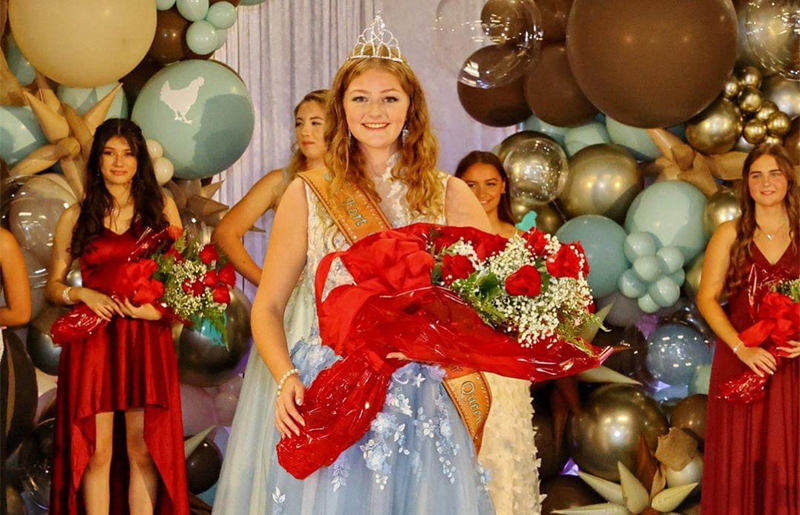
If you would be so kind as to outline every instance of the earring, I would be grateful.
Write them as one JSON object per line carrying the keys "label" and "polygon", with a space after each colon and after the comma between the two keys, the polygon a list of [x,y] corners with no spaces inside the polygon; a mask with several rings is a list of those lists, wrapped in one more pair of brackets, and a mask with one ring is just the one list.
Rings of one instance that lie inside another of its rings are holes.
{"label": "earring", "polygon": [[405,145],[406,140],[408,136],[409,131],[407,126],[405,126],[401,132],[401,145]]}
{"label": "earring", "polygon": [[351,146],[353,141],[353,136],[351,131],[348,128],[348,142]]}

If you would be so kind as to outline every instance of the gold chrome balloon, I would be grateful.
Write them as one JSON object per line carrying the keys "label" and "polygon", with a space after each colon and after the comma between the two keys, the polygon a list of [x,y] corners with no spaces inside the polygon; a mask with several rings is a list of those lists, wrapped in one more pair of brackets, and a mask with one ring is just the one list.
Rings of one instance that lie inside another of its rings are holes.
{"label": "gold chrome balloon", "polygon": [[783,144],[783,140],[781,137],[775,136],[768,134],[764,140],[763,144],[770,145],[776,145],[780,146]]}
{"label": "gold chrome balloon", "polygon": [[767,128],[766,124],[757,118],[753,118],[746,123],[744,129],[744,138],[749,143],[755,145],[762,143],[767,135]]}
{"label": "gold chrome balloon", "polygon": [[636,160],[621,147],[609,144],[599,144],[584,148],[569,159],[570,172],[566,185],[558,197],[558,205],[567,218],[573,218],[582,215],[594,214],[608,217],[620,223],[623,222],[628,208],[643,187],[643,181]]}
{"label": "gold chrome balloon", "polygon": [[781,137],[785,135],[789,130],[791,125],[791,121],[788,115],[782,112],[778,111],[770,116],[767,122],[767,127],[771,135]]}
{"label": "gold chrome balloon", "polygon": [[743,121],[736,111],[735,104],[726,98],[720,97],[699,114],[686,123],[686,137],[690,145],[704,154],[718,154],[727,152],[733,148],[743,129]]}
{"label": "gold chrome balloon", "polygon": [[765,100],[762,105],[758,112],[756,113],[755,117],[762,121],[766,123],[771,115],[775,113],[779,110],[776,104],[769,100]]}
{"label": "gold chrome balloon", "polygon": [[709,197],[704,212],[703,223],[705,231],[710,235],[724,222],[736,219],[741,213],[739,203],[739,198],[738,193],[728,188],[724,188]]}
{"label": "gold chrome balloon", "polygon": [[704,261],[704,252],[695,258],[694,259],[689,267],[686,271],[685,280],[683,288],[689,298],[694,299],[699,291],[700,284],[702,277],[702,272]]}
{"label": "gold chrome balloon", "polygon": [[724,97],[731,99],[735,99],[741,91],[742,87],[739,81],[735,76],[731,76],[726,82],[723,87],[723,93]]}
{"label": "gold chrome balloon", "polygon": [[560,212],[553,202],[545,205],[536,207],[535,210],[537,214],[536,223],[536,227],[552,235],[554,235],[565,222],[564,216]]}
{"label": "gold chrome balloon", "polygon": [[747,66],[740,71],[738,75],[740,81],[743,87],[752,87],[758,89],[760,88],[762,81],[762,74],[756,67],[752,66]]}
{"label": "gold chrome balloon", "polygon": [[763,100],[762,92],[759,90],[750,86],[746,86],[742,91],[739,97],[738,104],[742,111],[746,113],[756,113],[761,107]]}
{"label": "gold chrome balloon", "polygon": [[800,81],[791,81],[779,76],[769,77],[765,82],[762,89],[764,98],[773,101],[781,111],[785,113],[791,118],[800,116]]}

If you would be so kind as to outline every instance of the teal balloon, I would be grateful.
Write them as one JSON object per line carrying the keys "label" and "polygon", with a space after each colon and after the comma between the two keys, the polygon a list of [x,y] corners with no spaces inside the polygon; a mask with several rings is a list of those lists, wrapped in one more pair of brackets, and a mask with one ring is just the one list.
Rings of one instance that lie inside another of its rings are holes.
{"label": "teal balloon", "polygon": [[628,266],[623,250],[623,245],[626,235],[624,229],[618,224],[609,218],[597,215],[584,215],[572,219],[567,222],[557,231],[556,236],[561,242],[566,243],[580,241],[585,251],[590,267],[590,272],[587,279],[594,297],[603,297],[614,293],[617,289],[617,281]]}
{"label": "teal balloon", "polygon": [[689,395],[699,394],[703,394],[707,395],[709,391],[711,368],[711,364],[698,366],[689,384]]}
{"label": "teal balloon", "polygon": [[32,83],[36,77],[36,73],[35,69],[22,53],[14,40],[13,35],[9,34],[6,41],[4,50],[9,69],[14,74],[21,86],[26,86]]}
{"label": "teal balloon", "polygon": [[[645,129],[630,126],[617,121],[607,116],[605,123],[608,133],[612,141],[628,150],[634,157],[640,160],[654,160],[661,156],[661,152],[653,142]],[[686,139],[683,125],[679,125],[668,128],[667,130],[682,139]]]}
{"label": "teal balloon", "polygon": [[654,256],[641,256],[634,261],[632,269],[637,277],[644,282],[649,283],[657,280],[661,274],[661,270],[659,260]]}
{"label": "teal balloon", "polygon": [[682,269],[684,262],[684,257],[680,250],[675,247],[670,246],[659,249],[656,254],[659,259],[663,273],[668,275],[676,272]]}
{"label": "teal balloon", "polygon": [[684,255],[684,259],[687,263],[705,248],[707,241],[707,235],[703,227],[703,216],[707,198],[699,189],[685,182],[676,180],[656,183],[648,187],[638,195],[629,208],[626,216],[625,227],[628,232],[648,232],[655,237],[660,247],[669,246],[678,247]]}
{"label": "teal balloon", "polygon": [[568,129],[564,139],[564,143],[568,156],[573,156],[581,150],[591,145],[600,144],[611,143],[611,140],[605,127],[602,123],[594,121],[584,125]]}
{"label": "teal balloon", "polygon": [[621,275],[618,281],[618,286],[620,293],[626,297],[633,299],[634,298],[638,298],[646,294],[648,288],[647,284],[641,281],[634,272],[633,269],[626,269]]}
{"label": "teal balloon", "polygon": [[216,29],[215,32],[216,38],[217,40],[216,45],[216,49],[218,49],[222,47],[226,42],[227,38],[227,30],[225,29]]}
{"label": "teal balloon", "polygon": [[189,21],[194,22],[202,20],[206,17],[209,9],[209,0],[177,0],[177,9],[182,16]]}
{"label": "teal balloon", "polygon": [[190,25],[187,31],[186,36],[187,45],[192,52],[201,55],[209,54],[216,50],[218,42],[216,30],[212,24],[204,20],[196,21]]}
{"label": "teal balloon", "polygon": [[661,307],[651,298],[649,294],[644,295],[639,297],[637,301],[638,306],[644,313],[652,314],[658,311]]}
{"label": "teal balloon", "polygon": [[678,286],[682,286],[684,284],[686,275],[685,271],[683,269],[679,269],[679,270],[669,276]]}
{"label": "teal balloon", "polygon": [[546,134],[555,140],[563,147],[565,140],[566,133],[570,130],[566,127],[556,126],[543,121],[534,115],[527,120],[525,124],[525,130],[531,130]]}
{"label": "teal balloon", "polygon": [[33,151],[49,142],[42,131],[36,118],[30,108],[24,107],[0,106],[0,157],[11,167]]}
{"label": "teal balloon", "polygon": [[627,259],[632,263],[639,257],[655,255],[657,249],[656,242],[651,234],[640,232],[632,233],[627,236],[624,245],[624,252]]}
{"label": "teal balloon", "polygon": [[533,210],[527,212],[521,221],[516,225],[516,228],[521,231],[525,232],[536,226],[537,213]]}
{"label": "teal balloon", "polygon": [[[84,114],[95,105],[116,87],[119,82],[93,88],[78,88],[59,85],[56,92],[57,96],[62,102],[67,104],[74,108],[79,114]],[[127,99],[123,90],[119,90],[105,118],[106,120],[112,118],[128,118],[129,110]]]}
{"label": "teal balloon", "polygon": [[267,0],[242,0],[239,5],[248,6],[252,6],[259,5],[265,2]]}
{"label": "teal balloon", "polygon": [[217,29],[227,29],[231,27],[236,23],[237,17],[236,7],[228,1],[221,1],[210,6],[205,19]]}
{"label": "teal balloon", "polygon": [[157,10],[161,11],[165,11],[170,9],[175,5],[176,1],[177,0],[156,0],[156,6]]}
{"label": "teal balloon", "polygon": [[670,307],[676,303],[680,296],[680,288],[670,277],[666,276],[649,285],[648,292],[647,292],[652,300],[661,307]]}
{"label": "teal balloon", "polygon": [[131,119],[141,126],[146,138],[157,140],[164,148],[164,156],[174,164],[176,178],[193,179],[210,177],[226,169],[238,160],[247,148],[253,133],[255,119],[252,101],[245,85],[237,75],[220,63],[202,60],[188,60],[173,64],[157,72],[142,89],[133,108]]}

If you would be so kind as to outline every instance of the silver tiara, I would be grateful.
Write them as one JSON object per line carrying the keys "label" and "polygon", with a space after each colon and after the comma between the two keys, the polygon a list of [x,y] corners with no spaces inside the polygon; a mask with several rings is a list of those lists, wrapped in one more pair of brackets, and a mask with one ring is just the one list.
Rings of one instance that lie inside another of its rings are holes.
{"label": "silver tiara", "polygon": [[358,37],[357,42],[348,60],[353,59],[358,59],[375,58],[386,59],[403,63],[402,54],[397,40],[392,33],[385,28],[385,24],[380,15],[378,13],[368,28]]}

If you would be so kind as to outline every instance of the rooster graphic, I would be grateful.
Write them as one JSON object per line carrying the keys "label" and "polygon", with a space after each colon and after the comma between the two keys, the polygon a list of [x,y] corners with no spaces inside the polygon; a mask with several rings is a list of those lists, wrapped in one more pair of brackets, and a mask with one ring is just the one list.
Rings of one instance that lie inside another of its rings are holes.
{"label": "rooster graphic", "polygon": [[203,77],[198,77],[191,81],[188,86],[181,89],[172,90],[169,81],[165,82],[160,91],[160,100],[166,104],[175,114],[175,120],[183,122],[187,124],[192,124],[192,121],[186,118],[188,112],[197,100],[199,89],[203,86],[205,81]]}

